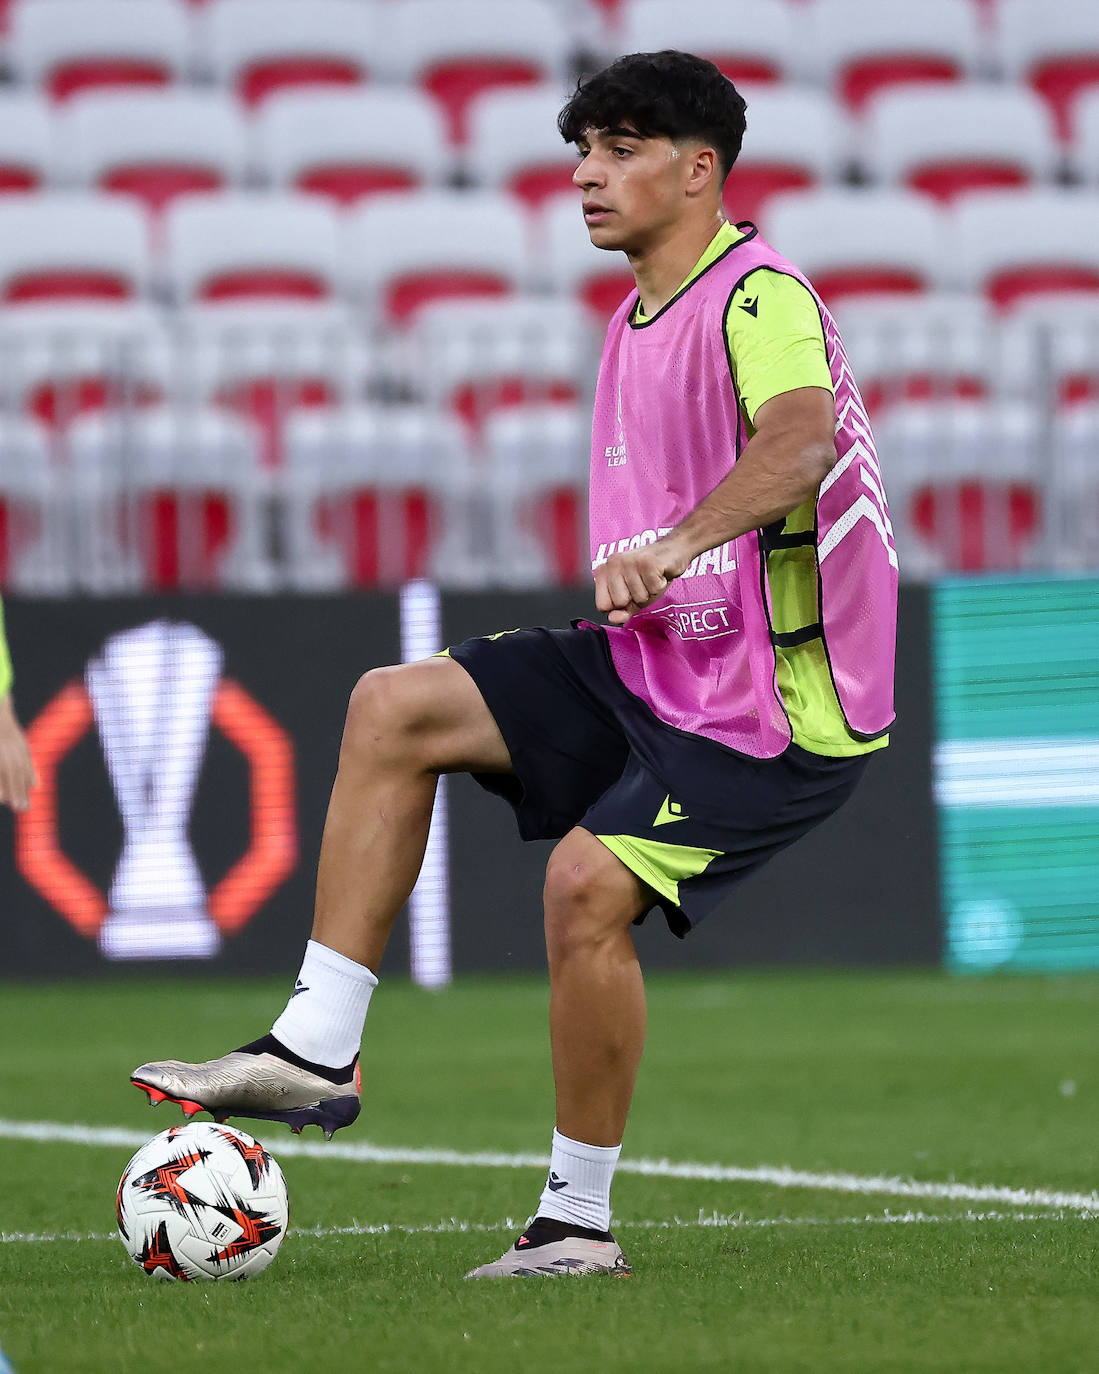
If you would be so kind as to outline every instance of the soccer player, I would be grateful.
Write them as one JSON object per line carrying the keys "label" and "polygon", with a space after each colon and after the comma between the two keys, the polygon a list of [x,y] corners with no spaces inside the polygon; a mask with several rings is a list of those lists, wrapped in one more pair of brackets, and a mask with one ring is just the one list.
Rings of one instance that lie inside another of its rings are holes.
{"label": "soccer player", "polygon": [[438,775],[463,770],[511,803],[523,838],[558,837],[546,871],[544,906],[556,1112],[549,1175],[532,1222],[505,1255],[469,1276],[630,1272],[610,1229],[610,1191],[645,1035],[645,997],[630,927],[656,908],[682,938],[745,876],[843,804],[891,725],[897,562],[869,425],[831,316],[800,273],[749,226],[725,222],[721,190],[745,132],[745,101],[714,65],[672,50],[623,57],[579,86],[559,116],[562,136],[577,147],[578,210],[596,247],[626,253],[637,283],[609,324],[594,406],[590,505],[595,604],[609,624],[528,629],[467,641],[426,662],[368,672],[353,689],[320,855],[314,924],[297,985],[269,1034],[209,1064],[146,1063],[132,1077],[154,1100],[335,1131],[359,1112],[357,1054],[387,935],[419,872]]}
{"label": "soccer player", "polygon": [[5,804],[15,811],[25,811],[29,804],[29,792],[36,782],[35,772],[27,742],[16,715],[12,693],[13,675],[11,659],[4,628],[2,604],[0,606],[0,803]]}

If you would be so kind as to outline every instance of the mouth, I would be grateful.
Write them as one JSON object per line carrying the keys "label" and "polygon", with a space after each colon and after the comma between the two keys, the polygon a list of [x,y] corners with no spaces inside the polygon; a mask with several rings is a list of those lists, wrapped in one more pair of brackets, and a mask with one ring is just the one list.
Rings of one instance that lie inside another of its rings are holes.
{"label": "mouth", "polygon": [[583,204],[583,214],[585,222],[589,225],[602,222],[613,212],[609,208],[597,203],[591,202]]}

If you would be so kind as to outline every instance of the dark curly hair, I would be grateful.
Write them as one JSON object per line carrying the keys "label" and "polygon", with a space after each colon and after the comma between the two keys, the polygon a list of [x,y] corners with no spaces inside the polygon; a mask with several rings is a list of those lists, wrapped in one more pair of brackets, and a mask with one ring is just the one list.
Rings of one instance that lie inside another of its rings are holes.
{"label": "dark curly hair", "polygon": [[721,165],[722,182],[739,154],[746,124],[746,102],[732,83],[713,63],[689,53],[673,50],[625,55],[589,78],[578,80],[577,89],[558,115],[558,129],[566,142],[576,143],[588,129],[597,130],[631,127],[644,137],[700,138],[715,149]]}

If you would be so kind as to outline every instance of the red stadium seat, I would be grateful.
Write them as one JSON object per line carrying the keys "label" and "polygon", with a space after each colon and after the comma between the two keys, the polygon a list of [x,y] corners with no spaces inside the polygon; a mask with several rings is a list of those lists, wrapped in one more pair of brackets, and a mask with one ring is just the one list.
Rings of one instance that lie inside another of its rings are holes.
{"label": "red stadium seat", "polygon": [[[766,239],[803,270],[828,305],[853,297],[919,293],[936,288],[945,273],[945,221],[932,200],[908,191],[825,190],[790,193],[773,199],[768,207],[763,229]],[[822,233],[822,226],[836,226],[836,232]]]}
{"label": "red stadium seat", "polygon": [[[342,206],[352,205],[377,192],[411,189],[442,184],[451,169],[451,158],[442,117],[431,98],[415,89],[376,87],[356,90],[290,91],[272,97],[255,118],[261,163],[270,181],[279,187],[319,194]],[[400,140],[394,138],[394,129],[400,129]]]}
{"label": "red stadium seat", "polygon": [[114,91],[89,95],[73,102],[60,120],[71,179],[81,185],[131,195],[157,215],[180,195],[218,190],[243,180],[248,163],[247,132],[234,104],[222,94],[175,90],[167,91]]}
{"label": "red stadium seat", "polygon": [[497,86],[530,85],[548,81],[563,82],[571,52],[571,36],[554,7],[545,0],[462,0],[461,5],[439,5],[433,0],[392,0],[386,10],[388,25],[387,60],[397,78],[418,84],[436,99],[446,115],[450,136],[456,146],[464,143],[468,133],[467,118],[469,105],[483,93]]}
{"label": "red stadium seat", "polygon": [[306,6],[295,0],[213,0],[202,16],[201,29],[206,59],[217,79],[234,90],[246,106],[258,106],[277,92],[296,87],[355,86],[369,77],[379,46],[373,7],[358,0],[310,0]]}
{"label": "red stadium seat", "polygon": [[174,296],[180,302],[254,301],[320,303],[332,297],[338,289],[337,221],[333,210],[316,198],[297,194],[229,192],[183,198],[169,209],[165,224],[167,265]]}
{"label": "red stadium seat", "polygon": [[181,78],[187,62],[190,38],[186,13],[179,0],[144,0],[137,6],[126,0],[97,0],[93,5],[81,0],[35,0],[15,7],[9,55],[16,74],[25,82],[41,85],[56,100],[66,100],[83,91],[112,86],[164,86]]}
{"label": "red stadium seat", "polygon": [[851,153],[851,134],[845,112],[825,94],[803,87],[780,85],[747,90],[750,135],[726,182],[723,199],[730,219],[756,221],[764,214],[767,201],[781,192],[817,187],[841,180]]}
{"label": "red stadium seat", "polygon": [[526,224],[515,200],[496,192],[424,191],[375,196],[352,214],[345,226],[343,249],[346,272],[354,293],[383,320],[398,326],[410,323],[421,308],[437,300],[509,295],[524,287],[528,274]]}
{"label": "red stadium seat", "polygon": [[468,443],[459,422],[425,407],[368,408],[345,407],[325,413],[299,414],[288,425],[288,462],[279,480],[285,523],[283,535],[291,584],[301,589],[400,584],[410,578],[438,575],[440,558],[446,558],[445,576],[453,581],[471,580],[473,557],[456,542],[447,548],[452,510],[470,487]]}
{"label": "red stadium seat", "polygon": [[925,0],[913,5],[882,5],[879,0],[817,0],[806,16],[803,38],[808,63],[854,111],[860,110],[873,95],[898,83],[959,81],[977,69],[984,46],[976,7],[953,0]]}
{"label": "red stadium seat", "polygon": [[0,91],[0,194],[44,189],[52,178],[56,161],[53,126],[48,105],[40,95],[24,91]]}
{"label": "red stadium seat", "polygon": [[559,87],[542,85],[528,88],[505,88],[491,91],[472,102],[469,115],[469,137],[463,160],[468,177],[474,183],[511,192],[528,205],[536,207],[549,197],[570,190],[577,159],[575,148],[562,142],[555,120],[564,100]]}
{"label": "red stadium seat", "polygon": [[1082,292],[1099,293],[1099,205],[1087,190],[1048,190],[973,193],[955,208],[957,284],[984,293],[998,308],[1009,309],[1030,297]]}
{"label": "red stadium seat", "polygon": [[0,197],[0,302],[9,307],[52,302],[123,302],[135,299],[146,292],[151,270],[145,220],[136,208],[115,198],[90,194],[48,193]]}
{"label": "red stadium seat", "polygon": [[1001,0],[997,13],[996,35],[997,57],[1007,77],[1030,84],[1048,104],[1055,117],[1059,134],[1067,142],[1071,137],[1075,103],[1089,87],[1099,87],[1099,29],[1094,10],[1087,4],[1036,5],[1033,0]]}
{"label": "red stadium seat", "polygon": [[967,192],[1051,182],[1059,171],[1061,160],[1051,116],[1038,97],[1024,88],[965,85],[949,88],[934,86],[897,88],[879,95],[868,107],[864,121],[866,152],[860,163],[869,179],[895,185],[906,185],[946,203]]}
{"label": "red stadium seat", "polygon": [[616,39],[618,52],[651,52],[669,48],[691,51],[710,60],[737,84],[780,81],[788,77],[794,69],[798,44],[795,15],[785,0],[755,0],[749,5],[739,6],[733,19],[725,0],[679,0],[673,5],[664,0],[624,0],[618,20]]}

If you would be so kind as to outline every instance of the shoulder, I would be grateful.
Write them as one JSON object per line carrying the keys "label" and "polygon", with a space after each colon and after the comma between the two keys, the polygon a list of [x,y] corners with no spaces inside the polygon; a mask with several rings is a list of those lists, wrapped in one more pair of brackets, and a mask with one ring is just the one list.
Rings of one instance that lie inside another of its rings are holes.
{"label": "shoulder", "polygon": [[739,339],[749,344],[754,340],[784,336],[823,336],[823,327],[818,303],[811,291],[797,278],[774,268],[764,266],[752,270],[736,282],[726,304],[724,323],[731,340]]}

